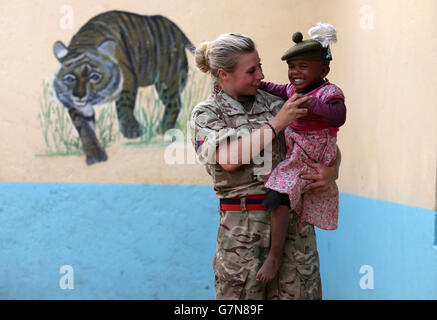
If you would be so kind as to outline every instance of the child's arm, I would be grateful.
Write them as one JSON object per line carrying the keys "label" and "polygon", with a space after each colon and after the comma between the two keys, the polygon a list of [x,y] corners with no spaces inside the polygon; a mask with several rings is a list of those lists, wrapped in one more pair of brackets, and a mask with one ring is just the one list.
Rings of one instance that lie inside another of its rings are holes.
{"label": "child's arm", "polygon": [[259,89],[260,89],[278,97],[282,98],[284,100],[288,100],[287,91],[287,85],[273,84],[275,83],[261,81]]}
{"label": "child's arm", "polygon": [[328,125],[338,128],[344,124],[346,119],[346,107],[343,99],[339,98],[334,98],[329,100],[325,103],[315,98],[313,98],[310,103],[308,107],[308,114],[314,114],[323,117]]}

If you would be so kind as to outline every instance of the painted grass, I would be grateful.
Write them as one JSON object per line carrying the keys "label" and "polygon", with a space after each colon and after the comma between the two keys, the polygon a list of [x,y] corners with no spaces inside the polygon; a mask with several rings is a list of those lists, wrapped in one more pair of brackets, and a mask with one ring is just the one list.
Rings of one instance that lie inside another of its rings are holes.
{"label": "painted grass", "polygon": [[[156,130],[162,118],[165,108],[159,99],[153,86],[140,89],[136,99],[135,116],[142,126],[143,132],[141,137],[133,140],[125,139],[119,131],[118,122],[114,103],[96,107],[96,134],[103,147],[107,148],[117,143],[121,144],[127,147],[138,147],[142,148],[154,145],[165,145],[163,136],[156,134]],[[42,81],[42,94],[40,98],[40,110],[39,117],[42,134],[45,144],[45,152],[37,156],[66,156],[83,154],[81,142],[66,109],[54,99],[49,81]],[[208,96],[211,90],[211,81],[209,77],[199,71],[190,68],[186,86],[181,96],[182,104],[176,127],[186,134],[190,113],[193,107]]]}
{"label": "painted grass", "polygon": [[75,130],[72,124],[67,111],[54,100],[49,81],[43,81],[42,85],[43,91],[40,101],[40,113],[38,115],[43,136],[45,143],[45,155],[49,156],[62,155],[78,155],[82,154],[81,142],[76,132],[72,132]]}

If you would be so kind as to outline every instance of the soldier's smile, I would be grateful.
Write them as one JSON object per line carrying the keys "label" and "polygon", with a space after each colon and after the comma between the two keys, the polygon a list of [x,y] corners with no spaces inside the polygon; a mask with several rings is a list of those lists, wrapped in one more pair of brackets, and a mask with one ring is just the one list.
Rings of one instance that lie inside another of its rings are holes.
{"label": "soldier's smile", "polygon": [[229,73],[226,73],[222,80],[222,85],[225,92],[236,100],[240,97],[252,95],[256,95],[261,81],[265,78],[262,70],[259,56],[257,51],[254,52],[243,54],[239,56],[237,65],[234,71]]}

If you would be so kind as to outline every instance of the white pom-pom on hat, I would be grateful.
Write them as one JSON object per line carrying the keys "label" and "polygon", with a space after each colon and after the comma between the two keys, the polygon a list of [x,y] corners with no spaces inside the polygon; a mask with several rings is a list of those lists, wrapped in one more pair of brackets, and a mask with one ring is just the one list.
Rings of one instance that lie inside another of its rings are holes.
{"label": "white pom-pom on hat", "polygon": [[326,48],[332,43],[338,42],[337,41],[337,32],[335,28],[335,27],[330,24],[326,23],[322,23],[318,22],[317,26],[313,27],[308,30],[308,33],[313,40],[320,42],[323,47]]}

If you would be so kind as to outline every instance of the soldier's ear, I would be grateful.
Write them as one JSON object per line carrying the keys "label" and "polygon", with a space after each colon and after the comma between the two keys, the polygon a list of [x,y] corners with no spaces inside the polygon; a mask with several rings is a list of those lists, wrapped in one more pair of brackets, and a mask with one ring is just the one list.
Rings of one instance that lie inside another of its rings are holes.
{"label": "soldier's ear", "polygon": [[229,74],[224,70],[224,69],[220,68],[217,70],[218,78],[222,80],[227,80]]}

